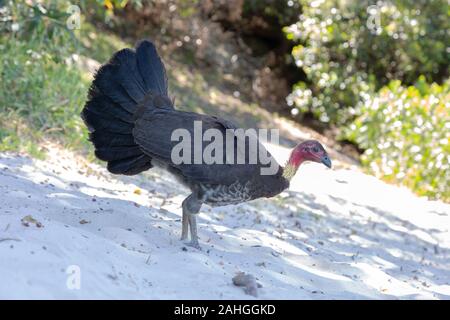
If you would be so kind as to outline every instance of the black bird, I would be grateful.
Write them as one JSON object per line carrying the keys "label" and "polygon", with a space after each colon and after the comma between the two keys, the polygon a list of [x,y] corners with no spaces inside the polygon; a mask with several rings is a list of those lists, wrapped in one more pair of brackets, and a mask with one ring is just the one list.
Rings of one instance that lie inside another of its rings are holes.
{"label": "black bird", "polygon": [[[156,166],[162,167],[177,177],[179,181],[190,189],[192,193],[182,202],[182,227],[181,240],[187,239],[190,227],[191,245],[199,249],[196,220],[196,216],[202,205],[220,206],[239,203],[263,197],[273,197],[288,188],[290,179],[294,176],[300,164],[306,160],[320,162],[331,168],[331,161],[321,144],[313,140],[305,141],[294,148],[286,167],[282,168],[256,139],[258,146],[257,151],[251,147],[252,139],[234,134],[231,139],[235,144],[231,148],[227,145],[211,153],[223,161],[210,164],[194,163],[195,153],[186,156],[192,161],[177,162],[173,160],[172,151],[179,141],[173,140],[172,134],[178,129],[183,129],[190,134],[195,135],[195,125],[200,123],[202,135],[209,129],[214,129],[225,137],[228,131],[237,128],[232,122],[217,117],[176,110],[172,101],[168,96],[168,83],[165,68],[154,45],[150,41],[144,40],[137,44],[136,50],[126,48],[115,53],[108,63],[104,64],[96,73],[89,92],[88,98],[81,115],[89,131],[89,138],[95,148],[95,154],[99,159],[107,162],[107,168],[112,174],[135,175]],[[263,163],[258,156],[256,162],[251,162],[251,156],[260,151],[264,151],[269,161],[277,165],[272,174],[262,174],[261,168],[268,168],[267,162]],[[209,143],[200,141],[200,150],[195,148],[194,141],[190,141],[193,149],[202,154]],[[238,155],[244,153],[244,164],[236,164]]]}

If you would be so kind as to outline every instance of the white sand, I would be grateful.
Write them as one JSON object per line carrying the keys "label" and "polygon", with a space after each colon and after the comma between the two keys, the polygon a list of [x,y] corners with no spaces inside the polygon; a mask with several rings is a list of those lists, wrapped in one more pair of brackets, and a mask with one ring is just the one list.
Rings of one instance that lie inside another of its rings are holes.
{"label": "white sand", "polygon": [[[421,199],[405,189],[388,185],[357,170],[329,170],[318,164],[305,164],[297,174],[290,190],[273,199],[258,200],[247,204],[213,209],[204,206],[199,217],[199,233],[202,252],[186,246],[180,240],[181,201],[189,193],[167,174],[157,170],[135,177],[114,177],[98,165],[87,165],[72,154],[51,148],[48,160],[40,161],[17,155],[0,155],[0,298],[64,299],[79,298],[119,299],[254,299],[232,283],[232,278],[239,272],[251,273],[263,287],[258,289],[258,299],[450,299],[450,205]],[[279,159],[284,159],[288,151],[276,147],[274,152]],[[68,276],[74,269],[76,274]]]}

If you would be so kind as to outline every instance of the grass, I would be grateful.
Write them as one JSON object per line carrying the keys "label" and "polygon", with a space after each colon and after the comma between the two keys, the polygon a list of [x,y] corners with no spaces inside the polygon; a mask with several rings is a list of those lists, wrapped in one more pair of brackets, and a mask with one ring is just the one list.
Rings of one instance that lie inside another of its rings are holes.
{"label": "grass", "polygon": [[85,102],[91,79],[91,75],[79,64],[86,56],[103,61],[107,60],[113,52],[127,45],[118,38],[105,32],[95,33],[95,27],[84,21],[81,29],[73,33],[66,30],[58,34],[56,41],[34,34],[24,36],[19,33],[3,33],[0,37],[0,73],[2,77],[0,84],[0,151],[16,151],[25,152],[37,158],[45,158],[45,150],[42,146],[43,141],[56,141],[67,148],[85,150],[88,145],[86,130],[79,114]]}
{"label": "grass", "polygon": [[79,109],[75,107],[81,104],[87,85],[87,81],[80,72],[65,64],[53,61],[51,57],[39,53],[30,48],[29,44],[18,41],[9,41],[2,49],[1,63],[0,70],[3,80],[0,86],[0,101],[2,101],[0,108],[2,114],[1,125],[2,129],[0,149],[5,150],[16,148],[21,149],[28,144],[23,144],[19,141],[24,139],[33,142],[39,140],[45,135],[51,135],[57,132],[63,132],[67,137],[75,138],[74,132],[79,131],[79,127],[73,116]]}

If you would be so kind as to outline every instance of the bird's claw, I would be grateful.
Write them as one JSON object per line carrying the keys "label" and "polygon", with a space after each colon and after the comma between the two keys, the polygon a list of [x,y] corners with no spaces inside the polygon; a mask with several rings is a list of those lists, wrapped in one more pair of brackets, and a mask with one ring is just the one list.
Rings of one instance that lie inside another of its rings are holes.
{"label": "bird's claw", "polygon": [[185,243],[186,245],[194,248],[200,251],[202,251],[202,250],[201,246],[200,246],[198,241],[191,240],[191,241]]}

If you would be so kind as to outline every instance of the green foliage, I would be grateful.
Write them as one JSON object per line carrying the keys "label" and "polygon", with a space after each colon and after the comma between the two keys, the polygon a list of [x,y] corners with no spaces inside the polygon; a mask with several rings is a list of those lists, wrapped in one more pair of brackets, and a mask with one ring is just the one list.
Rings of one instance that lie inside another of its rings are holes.
{"label": "green foliage", "polygon": [[303,11],[297,23],[285,28],[287,37],[299,43],[294,49],[292,53],[299,68],[303,69],[307,77],[306,81],[297,85],[288,99],[288,103],[304,112],[309,110],[322,121],[337,124],[349,123],[355,112],[355,107],[361,99],[361,93],[373,93],[390,81],[397,79],[408,85],[414,83],[420,75],[424,75],[428,82],[435,81],[440,83],[448,77],[449,69],[448,65],[449,57],[448,49],[450,24],[450,8],[447,0],[394,0],[377,2],[368,0],[356,1],[335,0],[331,1],[316,0],[312,1],[301,0]]}
{"label": "green foliage", "polygon": [[21,41],[28,44],[36,51],[44,51],[52,55],[53,58],[59,62],[71,52],[75,50],[77,43],[73,33],[67,26],[67,22],[71,14],[67,11],[68,5],[60,1],[46,1],[42,3],[22,0],[16,1],[9,1],[6,6],[1,9],[0,30],[5,40],[16,41]]}
{"label": "green foliage", "polygon": [[[66,138],[79,136],[80,130],[79,111],[86,97],[87,81],[80,72],[66,63],[55,62],[52,56],[45,52],[34,51],[27,43],[10,41],[2,47],[2,52],[7,53],[1,56],[0,69],[3,80],[0,84],[0,111],[3,117],[2,122],[12,118],[19,118],[27,119],[27,125],[41,132],[61,132]],[[10,126],[7,122],[4,126]]]}
{"label": "green foliage", "polygon": [[422,76],[414,86],[405,87],[397,80],[382,88],[378,94],[374,96],[367,95],[360,107],[358,116],[353,124],[347,129],[347,137],[365,149],[361,160],[371,173],[388,181],[402,184],[409,187],[421,195],[449,200],[450,194],[450,79],[441,86],[437,84],[428,85]]}
{"label": "green foliage", "polygon": [[136,8],[137,9],[141,9],[143,5],[143,0],[84,0],[83,3],[86,9],[90,11],[90,13],[94,15],[96,19],[102,19],[105,23],[109,24],[113,24],[115,16],[114,15],[117,11],[122,10],[128,5]]}
{"label": "green foliage", "polygon": [[61,2],[51,1],[45,5],[37,3],[29,4],[25,1],[8,2],[2,13],[3,22],[0,26],[3,32],[0,36],[0,71],[2,78],[0,85],[0,112],[2,116],[0,120],[0,150],[25,150],[33,154],[38,154],[38,148],[36,142],[49,137],[64,136],[64,141],[71,145],[75,145],[84,140],[79,113],[84,102],[88,86],[88,78],[74,65],[77,58],[77,49],[79,44],[73,32],[67,28],[66,22],[69,16],[66,12],[65,6],[61,6]]}
{"label": "green foliage", "polygon": [[291,23],[295,21],[298,16],[298,11],[300,7],[300,3],[293,1],[284,1],[262,0],[244,0],[243,5],[242,12],[244,16],[250,18],[257,17],[261,17],[268,22],[274,23],[279,26],[284,26]]}

